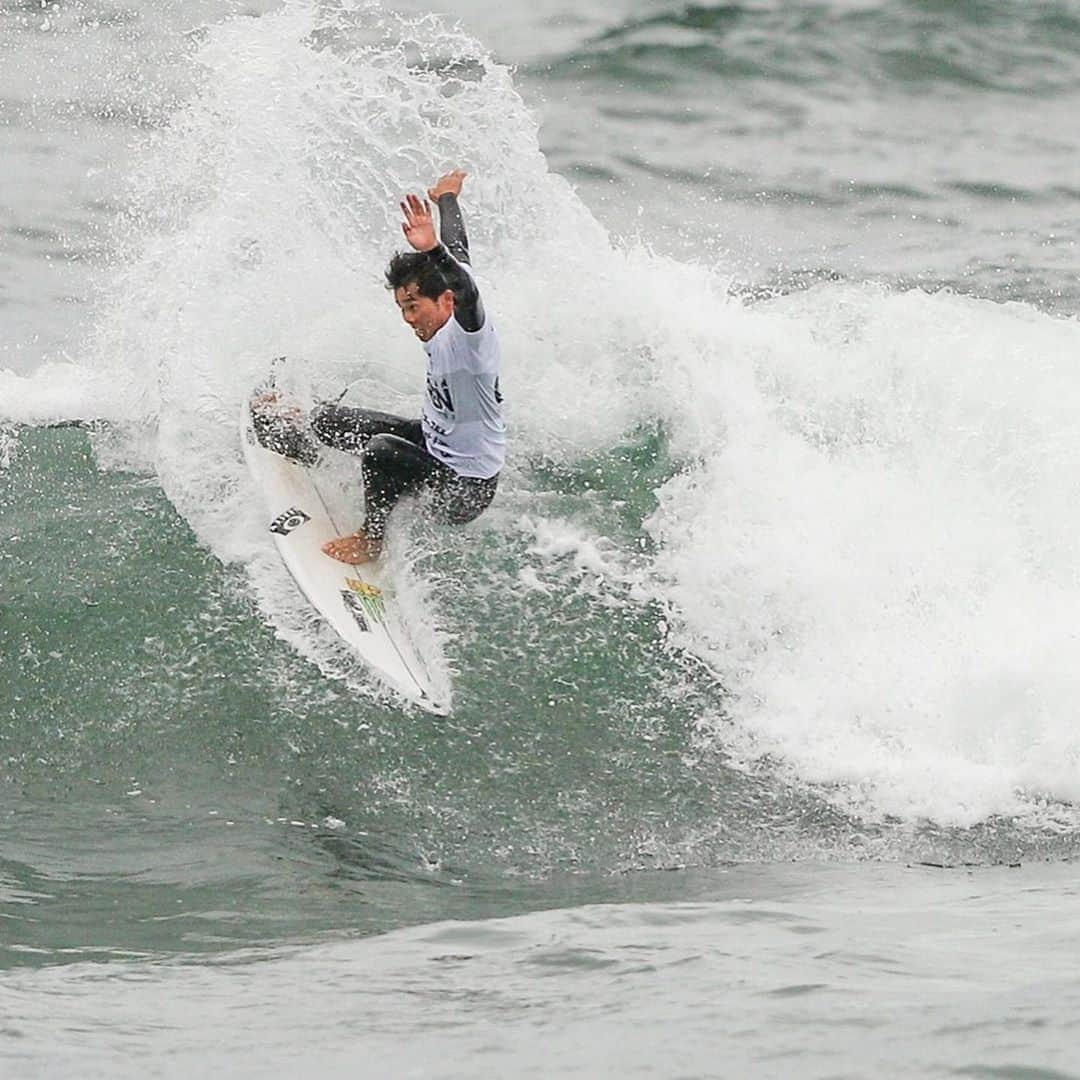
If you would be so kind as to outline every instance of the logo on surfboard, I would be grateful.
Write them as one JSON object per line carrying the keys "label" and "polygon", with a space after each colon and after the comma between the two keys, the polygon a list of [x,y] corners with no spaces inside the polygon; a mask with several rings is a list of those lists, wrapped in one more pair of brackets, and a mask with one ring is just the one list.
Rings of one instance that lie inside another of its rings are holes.
{"label": "logo on surfboard", "polygon": [[371,628],[369,624],[363,599],[357,594],[349,589],[339,591],[345,607],[350,613],[362,632],[369,632]]}
{"label": "logo on surfboard", "polygon": [[[345,603],[353,610],[352,601],[358,602],[369,620],[375,622],[382,622],[385,617],[385,605],[382,591],[376,587],[360,580],[353,578],[346,578],[346,583],[350,591],[350,600]],[[343,589],[343,597],[346,595]]]}
{"label": "logo on surfboard", "polygon": [[306,522],[311,520],[310,515],[298,508],[293,507],[279,515],[270,523],[269,531],[282,536],[286,536]]}

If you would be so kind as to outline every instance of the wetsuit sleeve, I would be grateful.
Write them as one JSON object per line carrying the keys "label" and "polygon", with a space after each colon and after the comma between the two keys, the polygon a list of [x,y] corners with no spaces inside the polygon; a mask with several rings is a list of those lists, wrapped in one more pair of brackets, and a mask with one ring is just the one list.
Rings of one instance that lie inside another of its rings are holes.
{"label": "wetsuit sleeve", "polygon": [[464,267],[470,265],[467,237],[462,216],[455,195],[443,195],[438,202],[440,213],[440,245],[430,252],[430,257],[443,275],[455,297],[455,319],[467,332],[475,332],[483,327],[485,319],[483,307],[478,289],[470,271]]}
{"label": "wetsuit sleeve", "polygon": [[466,231],[461,210],[456,196],[452,194],[443,194],[438,201],[440,224],[440,240],[460,263],[471,264]]}

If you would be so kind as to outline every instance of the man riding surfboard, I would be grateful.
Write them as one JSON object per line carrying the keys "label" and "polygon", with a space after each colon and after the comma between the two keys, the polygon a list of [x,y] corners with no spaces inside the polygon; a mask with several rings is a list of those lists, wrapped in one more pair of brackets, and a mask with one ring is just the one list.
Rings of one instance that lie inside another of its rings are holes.
{"label": "man riding surfboard", "polygon": [[[365,496],[365,522],[356,532],[326,542],[323,552],[349,565],[371,561],[381,554],[387,519],[399,499],[408,494],[430,491],[436,517],[456,525],[475,519],[492,501],[505,457],[505,436],[499,387],[501,352],[497,333],[484,308],[472,273],[467,239],[458,199],[466,173],[456,169],[441,177],[428,192],[428,201],[409,193],[401,204],[403,232],[413,251],[394,254],[384,276],[404,319],[421,342],[427,355],[426,397],[421,419],[410,419],[366,409],[323,403],[312,412],[311,430],[325,445],[360,454]],[[432,215],[432,202],[439,208],[440,231],[437,236]]]}

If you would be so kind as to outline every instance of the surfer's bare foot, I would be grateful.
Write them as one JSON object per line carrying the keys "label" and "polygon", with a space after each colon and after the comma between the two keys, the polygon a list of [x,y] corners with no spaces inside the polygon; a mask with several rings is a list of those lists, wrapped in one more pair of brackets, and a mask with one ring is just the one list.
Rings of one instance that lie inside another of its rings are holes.
{"label": "surfer's bare foot", "polygon": [[322,546],[323,553],[337,560],[352,565],[358,565],[373,561],[381,555],[382,545],[381,539],[368,537],[362,529],[356,533],[329,541]]}

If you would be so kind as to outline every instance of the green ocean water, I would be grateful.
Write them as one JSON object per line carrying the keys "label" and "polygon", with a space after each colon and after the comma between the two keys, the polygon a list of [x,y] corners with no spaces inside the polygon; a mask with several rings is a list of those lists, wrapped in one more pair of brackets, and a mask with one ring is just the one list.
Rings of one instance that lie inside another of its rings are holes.
{"label": "green ocean water", "polygon": [[[9,706],[4,725],[6,958],[11,963],[177,949],[218,949],[359,925],[371,931],[447,914],[553,902],[506,885],[506,876],[538,879],[554,873],[604,874],[674,860],[684,837],[723,800],[754,800],[753,785],[715,766],[691,763],[693,719],[715,689],[679,664],[670,672],[653,609],[623,611],[586,596],[561,595],[529,606],[538,623],[514,629],[498,617],[506,605],[468,574],[484,553],[459,549],[440,603],[497,631],[486,642],[451,620],[448,627],[469,643],[470,669],[456,679],[457,707],[451,719],[410,712],[326,678],[273,635],[249,600],[240,577],[207,555],[150,479],[96,468],[87,432],[69,428],[27,431],[5,476],[5,559],[20,566],[20,583],[4,597],[4,679]],[[596,655],[615,616],[620,627],[620,647]],[[642,679],[659,698],[655,708],[642,701]],[[297,910],[296,890],[315,894]]]}
{"label": "green ocean water", "polygon": [[[455,714],[439,719],[369,694],[362,674],[329,679],[274,634],[251,601],[243,577],[206,553],[149,477],[97,468],[88,432],[70,428],[25,430],[4,481],[5,560],[20,567],[18,586],[10,574],[3,612],[5,962],[8,966],[234,949],[460,917],[475,918],[584,902],[679,895],[678,874],[689,869],[765,859],[877,858],[998,863],[1069,853],[1066,837],[1012,829],[1005,821],[962,833],[867,824],[837,813],[812,792],[779,788],[767,762],[751,772],[731,768],[721,747],[702,738],[695,721],[723,701],[711,674],[664,643],[664,614],[656,605],[626,604],[616,588],[557,592],[521,607],[491,583],[526,552],[492,540],[486,552],[467,542],[440,554],[438,608],[467,671],[455,673]],[[605,462],[617,487],[656,467],[654,438]],[[578,472],[562,469],[544,476],[561,500],[597,472],[592,460]]]}

